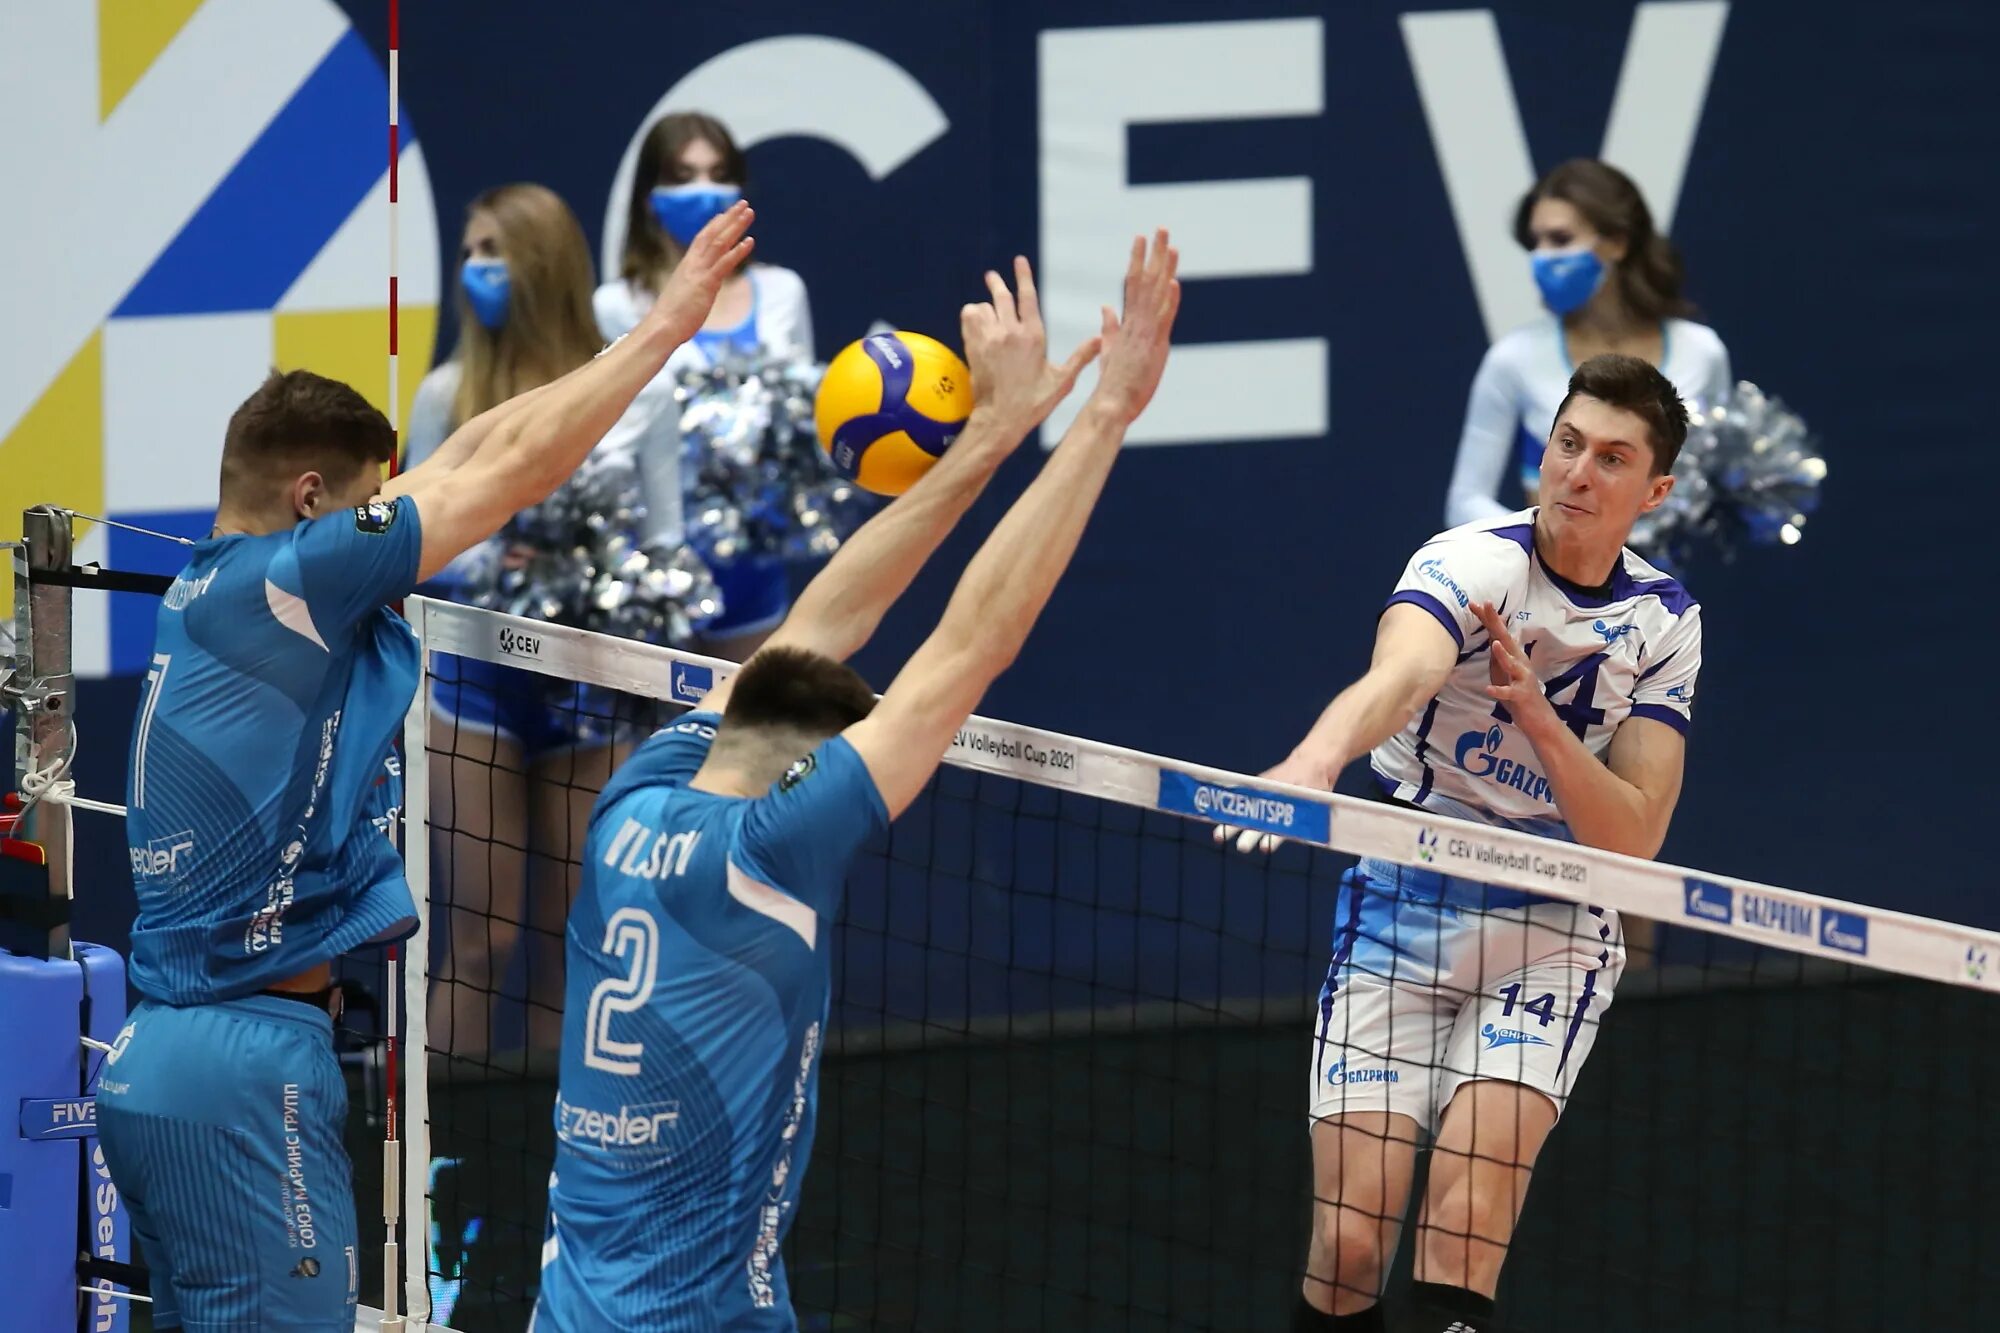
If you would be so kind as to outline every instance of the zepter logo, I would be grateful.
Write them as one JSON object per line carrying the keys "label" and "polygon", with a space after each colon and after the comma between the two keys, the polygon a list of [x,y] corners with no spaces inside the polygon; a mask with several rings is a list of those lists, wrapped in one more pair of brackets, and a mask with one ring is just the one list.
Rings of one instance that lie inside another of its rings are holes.
{"label": "zepter logo", "polygon": [[[386,407],[389,243],[386,70],[332,0],[149,0],[144,4],[38,4],[13,7],[0,48],[0,114],[23,131],[4,148],[4,176],[23,207],[0,211],[0,284],[12,313],[0,335],[0,537],[16,537],[21,509],[44,501],[192,538],[205,535],[212,519],[220,443],[229,415],[271,368],[309,368],[351,383],[379,407]],[[397,419],[402,421],[433,346],[439,285],[436,217],[423,155],[405,118],[398,178],[402,374]],[[143,670],[154,619],[150,599],[94,597],[75,600],[75,667],[82,676]],[[139,534],[80,525],[77,561],[173,572],[184,550]]]}

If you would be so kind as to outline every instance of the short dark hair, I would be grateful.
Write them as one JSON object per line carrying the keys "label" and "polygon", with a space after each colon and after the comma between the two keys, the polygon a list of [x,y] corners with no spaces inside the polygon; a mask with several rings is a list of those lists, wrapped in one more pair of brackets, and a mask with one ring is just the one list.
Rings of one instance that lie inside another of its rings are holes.
{"label": "short dark hair", "polygon": [[823,654],[800,648],[775,647],[761,650],[737,673],[724,718],[725,727],[793,732],[814,741],[836,734],[869,715],[875,705],[874,695],[863,678],[849,666]]}
{"label": "short dark hair", "polygon": [[1573,397],[1584,395],[1639,416],[1649,427],[1655,477],[1672,471],[1686,437],[1689,423],[1688,412],[1673,384],[1657,368],[1641,358],[1609,353],[1591,357],[1576,368],[1555,417],[1558,422]]}
{"label": "short dark hair", "polygon": [[220,481],[222,499],[261,504],[273,498],[258,492],[287,484],[300,473],[314,470],[344,483],[363,468],[386,463],[394,454],[395,434],[386,417],[349,385],[305,370],[273,371],[231,416],[225,436]]}

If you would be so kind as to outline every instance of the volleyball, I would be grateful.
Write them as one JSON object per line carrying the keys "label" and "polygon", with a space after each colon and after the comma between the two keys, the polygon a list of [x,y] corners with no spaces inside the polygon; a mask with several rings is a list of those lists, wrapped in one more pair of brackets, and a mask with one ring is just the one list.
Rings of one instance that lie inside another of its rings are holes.
{"label": "volleyball", "polygon": [[847,346],[829,362],[815,398],[815,423],[819,440],[838,470],[866,490],[883,495],[900,495],[931,468],[960,431],[972,407],[970,373],[964,362],[946,345],[921,334],[900,331],[872,334]]}

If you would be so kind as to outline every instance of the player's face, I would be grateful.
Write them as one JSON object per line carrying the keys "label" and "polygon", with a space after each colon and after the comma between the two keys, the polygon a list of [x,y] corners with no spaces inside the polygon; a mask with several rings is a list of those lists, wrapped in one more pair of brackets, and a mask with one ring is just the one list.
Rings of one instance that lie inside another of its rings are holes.
{"label": "player's face", "polygon": [[1573,397],[1553,428],[1542,462],[1539,494],[1542,518],[1554,533],[1599,538],[1622,545],[1636,517],[1657,507],[1672,488],[1672,476],[1655,475],[1648,423],[1636,414],[1582,394]]}

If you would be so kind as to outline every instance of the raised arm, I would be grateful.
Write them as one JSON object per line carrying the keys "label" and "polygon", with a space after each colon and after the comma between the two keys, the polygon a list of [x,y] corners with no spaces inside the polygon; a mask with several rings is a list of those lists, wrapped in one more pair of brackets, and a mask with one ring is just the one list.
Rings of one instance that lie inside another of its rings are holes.
{"label": "raised arm", "polygon": [[1400,602],[1387,608],[1379,622],[1369,671],[1335,697],[1288,758],[1263,776],[1303,786],[1330,789],[1345,766],[1400,732],[1443,686],[1456,659],[1457,645],[1433,615],[1416,606]]}
{"label": "raised arm", "polygon": [[[1457,657],[1458,643],[1432,612],[1409,602],[1394,602],[1380,616],[1370,669],[1333,699],[1287,758],[1260,775],[1270,780],[1321,790],[1331,789],[1344,767],[1402,730],[1410,720],[1443,686]],[[1213,835],[1217,843],[1235,840],[1240,851],[1271,850],[1281,841],[1273,835],[1218,826]]]}
{"label": "raised arm", "polygon": [[1103,364],[1098,385],[1040,474],[1006,514],[969,565],[936,629],[896,678],[871,716],[843,733],[865,761],[892,818],[908,806],[937,767],[954,734],[998,674],[1013,661],[1071,557],[1128,428],[1151,399],[1164,367],[1179,296],[1176,255],[1161,230],[1149,250],[1143,238],[1135,242],[1126,280],[1123,321],[1105,308],[1101,335]]}
{"label": "raised arm", "polygon": [[1493,683],[1487,692],[1508,709],[1546,771],[1555,803],[1577,843],[1645,858],[1655,857],[1664,840],[1683,785],[1685,738],[1675,726],[1637,711],[1619,725],[1603,760],[1592,754],[1554,709],[1524,652],[1490,605],[1476,602],[1473,607],[1491,637]]}
{"label": "raised arm", "polygon": [[[666,361],[705,321],[722,281],[746,259],[753,244],[746,235],[754,214],[741,202],[709,223],[694,241],[653,308],[633,332],[578,369],[516,402],[465,449],[456,466],[440,467],[437,460],[453,447],[449,440],[432,462],[390,482],[383,495],[408,494],[416,501],[423,528],[418,580],[430,578],[463,550],[495,532],[512,514],[547,497],[570,475]],[[478,427],[489,412],[463,429]]]}
{"label": "raised arm", "polygon": [[[972,376],[975,406],[962,432],[931,470],[847,540],[805,590],[765,646],[802,648],[843,660],[866,643],[886,613],[989,482],[1000,465],[1071,390],[1078,375],[1098,353],[1098,338],[1087,340],[1059,367],[1047,362],[1046,338],[1031,267],[1017,256],[1014,267],[1019,302],[996,272],[985,275],[992,302],[966,305],[961,312],[961,332]],[[725,680],[703,703],[704,710],[726,709],[731,684]]]}
{"label": "raised arm", "polygon": [[434,484],[444,474],[455,470],[471,458],[501,425],[558,384],[559,380],[524,392],[497,404],[448,434],[433,448],[418,436],[419,420],[413,411],[409,444],[412,464],[384,488],[384,496],[390,498],[398,494],[416,494],[420,489]]}

